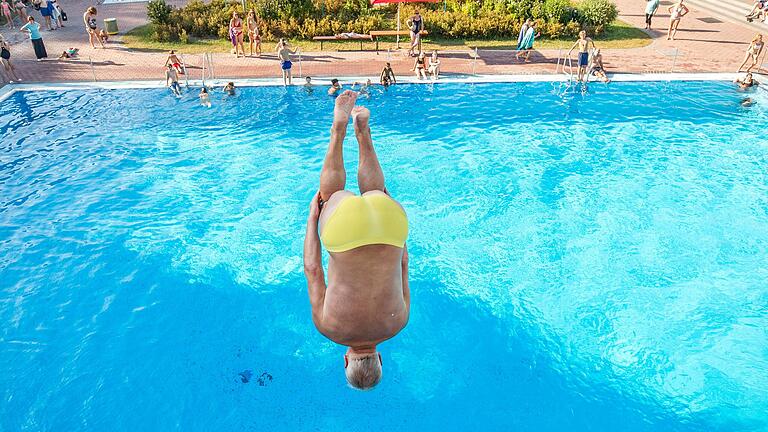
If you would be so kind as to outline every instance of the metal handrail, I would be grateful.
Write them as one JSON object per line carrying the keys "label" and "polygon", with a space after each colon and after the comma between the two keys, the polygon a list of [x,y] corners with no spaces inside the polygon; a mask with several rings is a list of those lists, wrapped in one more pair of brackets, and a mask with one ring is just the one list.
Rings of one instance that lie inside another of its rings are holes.
{"label": "metal handrail", "polygon": [[182,69],[184,74],[185,79],[185,83],[186,87],[189,87],[189,82],[188,75],[186,67],[186,61],[183,54],[181,56],[182,65]]}

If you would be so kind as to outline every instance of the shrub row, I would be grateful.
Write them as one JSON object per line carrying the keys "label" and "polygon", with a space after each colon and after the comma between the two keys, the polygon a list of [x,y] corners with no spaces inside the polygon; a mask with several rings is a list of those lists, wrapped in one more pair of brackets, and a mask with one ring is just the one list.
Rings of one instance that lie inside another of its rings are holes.
{"label": "shrub row", "polygon": [[[616,7],[610,0],[581,0],[574,4],[569,0],[449,0],[444,4],[418,5],[431,35],[453,38],[503,38],[516,37],[524,20],[528,18],[536,19],[543,36],[553,38],[576,35],[583,27],[594,33],[601,33],[606,25],[615,20],[618,14]],[[262,36],[267,39],[282,37],[307,39],[319,35],[330,35],[345,32],[367,33],[371,30],[388,29],[397,25],[392,23],[395,12],[395,7],[372,8],[367,0],[249,0],[245,6],[256,11]],[[154,27],[153,38],[159,41],[188,41],[190,37],[204,38],[215,37],[227,38],[229,20],[234,11],[242,12],[241,2],[231,0],[212,0],[208,3],[198,0],[193,0],[182,8],[171,8],[162,0],[151,0],[147,6],[147,14]],[[404,6],[403,21],[416,10],[416,6]]]}

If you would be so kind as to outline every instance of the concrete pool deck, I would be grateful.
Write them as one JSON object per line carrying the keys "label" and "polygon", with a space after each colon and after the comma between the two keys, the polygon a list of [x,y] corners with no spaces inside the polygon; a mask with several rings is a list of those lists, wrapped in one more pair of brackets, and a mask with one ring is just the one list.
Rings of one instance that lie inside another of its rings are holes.
{"label": "concrete pool deck", "polygon": [[[667,41],[664,29],[669,20],[664,1],[654,22],[655,30],[646,32],[654,39],[650,46],[633,49],[603,49],[606,67],[610,73],[735,72],[743,60],[745,51],[755,32],[755,27],[720,16],[718,22],[708,22],[717,14],[696,4],[690,5],[692,12],[683,19],[677,41]],[[66,3],[70,18],[65,28],[43,34],[50,60],[35,62],[30,43],[18,31],[11,37],[14,63],[23,83],[47,82],[160,80],[164,78],[165,52],[128,51],[117,38],[104,50],[90,48],[77,12],[91,3],[79,0]],[[356,76],[376,79],[384,63],[390,61],[399,79],[412,76],[413,59],[401,51],[331,51],[303,53],[294,68],[295,75],[317,77]],[[479,49],[475,60],[471,48],[441,52],[441,69],[444,73],[490,75],[531,75],[556,73],[558,58],[562,53],[558,50],[538,50],[529,64],[516,61],[512,50]],[[221,79],[278,77],[280,71],[276,56],[271,52],[261,58],[237,58],[227,53],[212,53],[215,77]],[[99,17],[117,17],[123,31],[146,22],[143,3],[99,5]],[[620,18],[642,29],[644,3],[633,0],[615,0],[620,10]],[[191,81],[202,78],[204,55],[186,55],[185,59]],[[53,58],[69,47],[80,47],[80,59],[58,61]],[[764,53],[760,63],[766,62]]]}

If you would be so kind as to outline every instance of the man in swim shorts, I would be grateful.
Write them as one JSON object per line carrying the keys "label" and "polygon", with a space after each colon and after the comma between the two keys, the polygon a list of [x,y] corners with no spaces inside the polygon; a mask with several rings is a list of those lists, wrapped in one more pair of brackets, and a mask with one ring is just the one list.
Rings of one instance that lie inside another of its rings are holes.
{"label": "man in swim shorts", "polygon": [[568,52],[569,58],[572,51],[578,46],[579,49],[578,54],[578,81],[581,82],[587,76],[586,71],[589,64],[589,44],[591,43],[593,48],[596,48],[593,40],[587,36],[586,31],[582,30],[579,34],[579,38]]}
{"label": "man in swim shorts", "polygon": [[282,77],[283,75],[284,85],[292,85],[292,76],[291,67],[292,69],[291,55],[295,55],[299,49],[294,50],[290,50],[288,42],[283,39],[278,42],[277,51],[278,57],[281,63]]}
{"label": "man in swim shorts", "polygon": [[[349,89],[336,98],[330,142],[320,177],[320,189],[311,202],[304,246],[304,269],[307,280],[313,320],[318,330],[329,339],[348,348],[344,357],[346,377],[349,385],[362,390],[370,389],[380,382],[382,373],[382,357],[377,351],[378,344],[393,337],[405,327],[409,319],[410,297],[408,278],[408,255],[406,245],[408,222],[403,207],[391,198],[385,186],[383,173],[373,146],[369,124],[370,113],[367,108],[355,106],[357,94]],[[359,148],[358,180],[360,196],[345,190],[346,175],[343,159],[343,143],[351,116]],[[321,242],[329,252],[328,281],[326,285],[322,263]]]}

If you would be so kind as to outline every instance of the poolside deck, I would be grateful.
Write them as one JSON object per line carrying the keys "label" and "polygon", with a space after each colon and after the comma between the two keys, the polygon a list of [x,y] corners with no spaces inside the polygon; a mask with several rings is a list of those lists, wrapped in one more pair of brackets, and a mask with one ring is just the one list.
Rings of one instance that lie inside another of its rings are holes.
{"label": "poolside deck", "polygon": [[[650,46],[637,49],[618,49],[604,50],[604,59],[609,72],[641,73],[658,72],[734,72],[743,60],[746,47],[755,33],[755,27],[726,16],[720,16],[695,4],[690,5],[692,13],[683,19],[677,41],[667,41],[665,27],[669,21],[666,7],[663,3],[654,22],[656,29],[648,33],[655,39]],[[86,8],[86,2],[77,0],[67,4],[70,20],[65,28],[43,34],[50,58],[42,63],[34,61],[31,44],[20,34],[3,33],[13,42],[13,60],[18,73],[25,82],[105,81],[163,79],[165,54],[161,52],[138,52],[125,49],[119,41],[109,43],[106,50],[89,48],[77,11]],[[404,50],[390,52],[340,52],[332,51],[304,53],[294,69],[294,75],[319,77],[344,76],[377,76],[384,62],[389,60],[398,76],[412,75],[413,59],[406,56]],[[480,50],[475,60],[470,50],[443,51],[441,69],[444,73],[463,74],[555,74],[559,51],[545,49],[532,56],[532,63],[522,63],[514,59],[514,52],[507,50]],[[271,52],[261,58],[236,58],[227,54],[212,54],[216,78],[263,78],[280,76],[276,56]],[[143,24],[145,3],[99,5],[99,18],[117,17],[122,30]],[[615,0],[621,12],[620,18],[640,28],[644,26],[643,3],[632,0]],[[202,75],[203,55],[186,55],[190,78],[199,80]],[[53,61],[64,49],[75,46],[81,49],[80,60]],[[711,22],[714,16],[719,22]]]}

